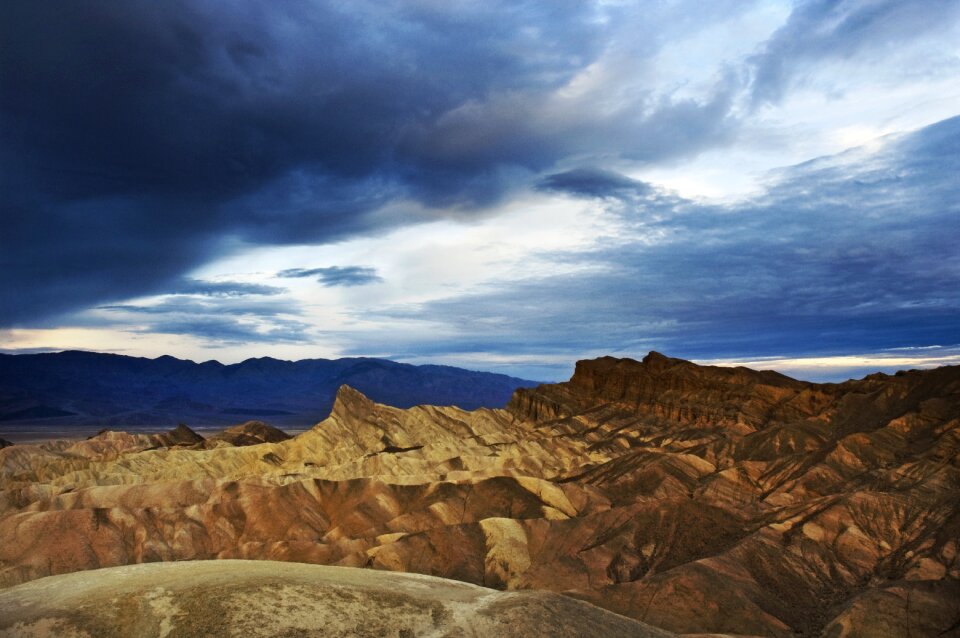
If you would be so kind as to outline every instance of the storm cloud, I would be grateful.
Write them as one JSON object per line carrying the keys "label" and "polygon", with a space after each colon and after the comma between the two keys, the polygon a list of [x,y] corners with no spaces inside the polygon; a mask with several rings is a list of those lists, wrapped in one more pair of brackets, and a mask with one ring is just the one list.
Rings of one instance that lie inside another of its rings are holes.
{"label": "storm cloud", "polygon": [[649,347],[688,357],[843,352],[958,344],[957,254],[958,148],[955,78],[960,76],[960,4],[957,0],[585,2],[431,1],[234,3],[218,0],[52,2],[13,0],[0,6],[0,335],[25,348],[87,337],[57,328],[90,328],[104,344],[124,334],[192,335],[194,344],[298,344],[288,356],[333,352],[456,359],[457,352],[566,361],[590,353],[642,354]]}
{"label": "storm cloud", "polygon": [[[159,292],[188,270],[221,254],[228,238],[263,244],[330,240],[379,227],[408,223],[416,216],[403,201],[475,206],[494,201],[507,187],[513,166],[550,164],[550,151],[502,157],[482,140],[463,139],[464,128],[475,124],[466,114],[488,103],[488,96],[548,93],[599,55],[603,42],[597,7],[577,2],[543,4],[485,3],[447,11],[426,4],[386,3],[345,5],[296,1],[281,5],[208,2],[41,3],[13,1],[0,7],[0,187],[4,225],[0,281],[0,325],[13,325],[94,302]],[[456,142],[438,145],[437,132]]]}
{"label": "storm cloud", "polygon": [[14,0],[0,8],[0,188],[4,231],[0,237],[0,325],[11,326],[94,303],[162,292],[190,270],[237,245],[321,242],[417,221],[430,208],[461,214],[481,213],[512,187],[571,153],[607,152],[625,133],[633,140],[624,154],[647,159],[682,155],[721,141],[729,131],[730,83],[725,81],[702,100],[626,100],[591,118],[580,108],[595,96],[557,97],[557,91],[601,56],[618,30],[617,7],[578,2],[534,3],[321,3],[296,0],[279,5],[202,2],[47,3]]}
{"label": "storm cloud", "polygon": [[548,175],[538,184],[539,188],[543,190],[563,192],[580,196],[604,198],[623,198],[652,192],[651,186],[609,170],[594,168],[581,168]]}

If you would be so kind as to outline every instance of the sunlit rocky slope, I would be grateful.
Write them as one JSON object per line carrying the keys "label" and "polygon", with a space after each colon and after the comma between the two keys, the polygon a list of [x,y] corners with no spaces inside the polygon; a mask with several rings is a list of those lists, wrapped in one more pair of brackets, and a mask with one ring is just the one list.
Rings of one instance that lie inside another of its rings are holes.
{"label": "sunlit rocky slope", "polygon": [[423,573],[503,589],[534,589],[561,592],[669,631],[774,636],[957,636],[960,623],[960,367],[873,376],[840,384],[806,384],[769,371],[706,367],[652,353],[641,362],[608,358],[580,362],[570,382],[518,390],[506,410],[473,410],[425,406],[402,410],[377,404],[347,386],[340,389],[331,416],[295,439],[249,446],[246,440],[193,441],[185,432],[150,439],[109,432],[87,441],[0,449],[0,578],[6,586],[53,574],[131,563],[218,558],[257,558]]}

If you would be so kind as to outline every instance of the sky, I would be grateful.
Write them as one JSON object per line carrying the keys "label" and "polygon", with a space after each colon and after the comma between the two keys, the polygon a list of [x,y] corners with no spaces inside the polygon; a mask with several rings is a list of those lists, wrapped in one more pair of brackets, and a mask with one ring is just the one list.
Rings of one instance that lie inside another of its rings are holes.
{"label": "sky", "polygon": [[608,355],[639,358],[650,350],[706,363],[772,368],[808,380],[839,380],[873,371],[960,364],[960,0],[765,1],[729,0],[470,2],[427,0],[236,2],[209,0],[55,2],[12,0],[0,3],[0,351],[16,353],[77,349],[231,362],[262,356],[289,359],[372,355],[413,363],[440,363],[552,382],[569,376],[577,359]]}

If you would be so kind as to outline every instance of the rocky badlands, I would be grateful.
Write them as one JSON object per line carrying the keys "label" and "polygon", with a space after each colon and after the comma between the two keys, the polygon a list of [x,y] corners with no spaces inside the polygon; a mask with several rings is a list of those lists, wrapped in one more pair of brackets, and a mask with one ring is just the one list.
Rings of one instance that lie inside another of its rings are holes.
{"label": "rocky badlands", "polygon": [[960,636],[960,367],[877,375],[839,384],[814,384],[744,368],[706,367],[652,353],[641,361],[606,358],[580,362],[570,382],[517,390],[506,409],[465,411],[452,407],[421,406],[403,410],[374,403],[350,387],[341,387],[329,418],[290,440],[264,424],[249,424],[205,440],[185,427],[154,437],[107,431],[89,440],[6,446],[0,452],[0,607],[0,635],[137,635],[214,635],[211,618],[228,619],[233,632],[245,635],[313,635],[336,626],[351,635],[693,635],[870,637],[874,636]]}

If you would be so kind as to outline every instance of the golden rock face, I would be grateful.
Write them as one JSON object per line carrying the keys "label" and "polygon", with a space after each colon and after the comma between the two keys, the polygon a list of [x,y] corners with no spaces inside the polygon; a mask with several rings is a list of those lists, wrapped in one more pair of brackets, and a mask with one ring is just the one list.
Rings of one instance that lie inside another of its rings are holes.
{"label": "golden rock face", "polygon": [[328,419],[293,439],[243,445],[270,435],[258,428],[241,436],[196,442],[185,433],[148,437],[108,432],[89,440],[0,449],[0,583],[10,585],[53,574],[140,562],[226,558],[270,559],[421,573],[504,589],[533,589],[561,592],[673,632],[769,635],[936,635],[955,629],[960,610],[960,368],[872,376],[840,384],[810,384],[770,372],[702,366],[652,353],[642,361],[606,358],[580,362],[570,382],[518,390],[506,410],[463,411],[452,407],[419,406],[404,411],[375,403],[344,386]]}

